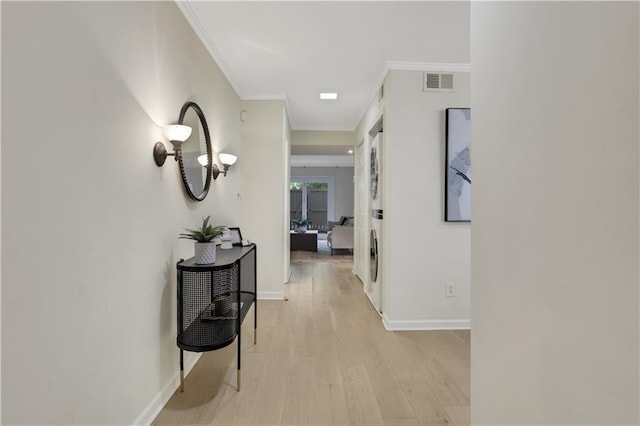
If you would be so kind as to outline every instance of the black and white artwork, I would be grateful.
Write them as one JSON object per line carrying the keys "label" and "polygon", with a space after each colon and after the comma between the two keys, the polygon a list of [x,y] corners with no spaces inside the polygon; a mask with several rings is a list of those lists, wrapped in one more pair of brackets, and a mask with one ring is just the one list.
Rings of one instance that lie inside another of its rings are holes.
{"label": "black and white artwork", "polygon": [[378,191],[378,178],[379,180],[378,171],[379,171],[378,162],[377,151],[375,147],[371,147],[370,164],[370,191],[372,200],[376,200]]}
{"label": "black and white artwork", "polygon": [[231,241],[234,246],[241,246],[242,244],[242,235],[239,227],[230,227],[227,229],[229,229],[231,236]]}
{"label": "black and white artwork", "polygon": [[446,166],[445,179],[446,183],[445,194],[445,220],[449,222],[471,221],[471,170],[470,147],[471,125],[471,113],[470,108],[447,108],[446,113]]}

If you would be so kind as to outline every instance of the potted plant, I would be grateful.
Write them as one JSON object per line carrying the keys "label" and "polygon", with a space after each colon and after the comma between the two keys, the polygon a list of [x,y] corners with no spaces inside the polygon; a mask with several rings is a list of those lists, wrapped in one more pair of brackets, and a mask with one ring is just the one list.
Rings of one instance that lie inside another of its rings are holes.
{"label": "potted plant", "polygon": [[210,216],[203,219],[202,226],[198,229],[189,229],[185,228],[186,233],[179,234],[179,239],[190,239],[195,241],[195,264],[211,264],[215,263],[216,253],[216,244],[214,240],[217,237],[221,235],[226,228],[225,226],[212,226],[209,222]]}
{"label": "potted plant", "polygon": [[295,231],[298,232],[306,232],[309,224],[310,226],[313,222],[309,219],[297,218],[291,219],[291,223],[295,226]]}

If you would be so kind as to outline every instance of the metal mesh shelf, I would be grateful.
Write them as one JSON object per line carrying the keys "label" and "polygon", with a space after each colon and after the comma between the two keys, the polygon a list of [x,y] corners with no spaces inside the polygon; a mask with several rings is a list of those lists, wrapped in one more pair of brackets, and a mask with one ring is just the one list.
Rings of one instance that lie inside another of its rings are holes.
{"label": "metal mesh shelf", "polygon": [[[234,306],[228,311],[224,313],[216,314],[216,307],[213,302],[205,308],[178,337],[178,346],[184,350],[195,352],[200,352],[214,350],[227,346],[233,342],[238,333],[237,327],[238,323],[238,318],[237,303],[234,302]],[[241,302],[242,306],[240,314],[240,323],[244,320],[255,298],[253,294],[245,293],[241,293]]]}
{"label": "metal mesh shelf", "polygon": [[[212,265],[196,265],[193,258],[177,262],[177,345],[181,350],[181,372],[183,369],[183,360],[182,351],[201,352],[219,349],[232,343],[237,339],[240,344],[241,325],[253,304],[254,306],[254,331],[257,325],[256,274],[256,246],[252,245],[245,247],[237,247],[227,250],[217,250],[216,263]],[[240,347],[238,343],[238,371],[240,368]]]}

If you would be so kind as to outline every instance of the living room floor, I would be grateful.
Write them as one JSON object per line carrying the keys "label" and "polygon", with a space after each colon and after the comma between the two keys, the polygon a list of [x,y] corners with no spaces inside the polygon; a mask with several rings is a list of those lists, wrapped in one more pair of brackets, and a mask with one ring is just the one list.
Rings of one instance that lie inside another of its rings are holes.
{"label": "living room floor", "polygon": [[[470,354],[469,331],[386,332],[380,318],[363,291],[362,283],[352,273],[352,256],[292,251],[292,278],[284,288],[287,301],[259,301],[257,345],[249,338],[244,338],[242,344],[242,390],[236,391],[236,344],[204,354],[186,379],[184,393],[176,392],[153,424],[298,425],[306,424],[327,425],[432,425],[436,424],[469,425]],[[243,336],[253,336],[252,321],[244,321]]]}

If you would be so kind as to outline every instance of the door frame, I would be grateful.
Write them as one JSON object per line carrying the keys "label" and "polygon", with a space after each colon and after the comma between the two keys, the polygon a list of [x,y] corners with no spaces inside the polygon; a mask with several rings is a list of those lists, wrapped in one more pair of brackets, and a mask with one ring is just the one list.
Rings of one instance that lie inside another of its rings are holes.
{"label": "door frame", "polygon": [[355,151],[354,174],[354,206],[355,228],[356,234],[354,244],[354,272],[363,284],[365,291],[368,291],[369,249],[368,244],[369,218],[368,179],[368,169],[366,165],[366,147],[364,138],[356,147]]}

